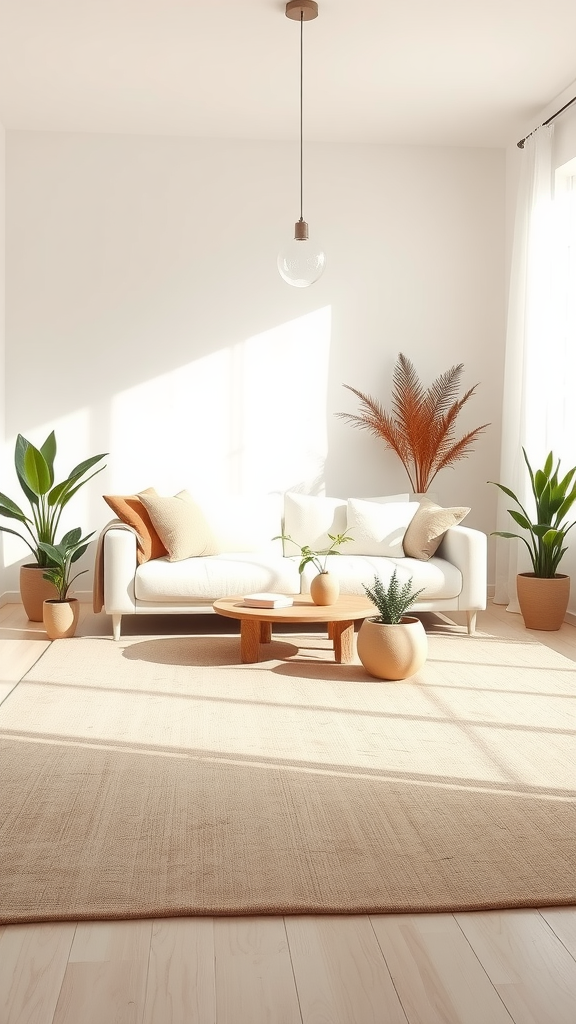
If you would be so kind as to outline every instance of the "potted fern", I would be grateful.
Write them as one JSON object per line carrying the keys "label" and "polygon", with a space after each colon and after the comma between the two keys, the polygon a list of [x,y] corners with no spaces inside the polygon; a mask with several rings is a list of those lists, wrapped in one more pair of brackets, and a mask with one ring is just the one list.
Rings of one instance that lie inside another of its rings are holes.
{"label": "potted fern", "polygon": [[401,585],[395,568],[387,587],[376,574],[372,588],[364,585],[365,593],[378,610],[378,615],[364,619],[358,634],[357,645],[358,655],[365,669],[376,678],[399,681],[412,675],[424,664],[427,654],[427,637],[421,621],[416,617],[406,614],[423,590],[414,591],[411,579]]}
{"label": "potted fern", "polygon": [[360,429],[365,429],[380,439],[398,455],[406,471],[415,495],[425,494],[439,471],[468,456],[477,437],[491,424],[484,424],[457,438],[454,432],[455,419],[479,386],[475,385],[458,398],[458,393],[463,364],[456,365],[439,376],[426,390],[423,386],[411,361],[400,352],[393,374],[392,399],[392,412],[386,412],[379,401],[348,385],[343,385],[361,400],[359,414],[341,413],[335,414]]}

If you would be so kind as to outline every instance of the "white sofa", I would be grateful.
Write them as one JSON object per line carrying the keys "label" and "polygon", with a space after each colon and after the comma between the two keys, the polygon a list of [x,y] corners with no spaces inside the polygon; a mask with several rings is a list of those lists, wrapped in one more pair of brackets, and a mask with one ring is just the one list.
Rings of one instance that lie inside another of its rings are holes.
{"label": "white sofa", "polygon": [[[284,532],[294,538],[299,546],[305,543],[316,549],[330,543],[326,534],[344,532],[349,522],[350,504],[346,499],[318,497],[289,493],[285,495],[270,495],[255,498],[231,497],[206,500],[200,503],[222,553],[170,561],[164,556],[137,565],[137,536],[121,524],[108,526],[102,538],[103,576],[103,608],[112,618],[114,639],[120,639],[122,615],[213,612],[212,602],[219,598],[256,592],[307,593],[316,570],[309,564],[299,576],[299,548],[272,538]],[[396,567],[400,582],[412,578],[414,589],[425,588],[413,607],[413,611],[465,611],[469,633],[474,633],[476,612],[486,607],[486,534],[461,526],[453,526],[444,535],[439,548],[428,561],[402,556],[403,528],[396,532],[395,555],[365,553],[366,547],[357,540],[341,547],[339,555],[329,557],[327,568],[338,576],[341,594],[364,594],[363,584],[372,585],[376,574],[386,583]],[[379,506],[399,501],[398,510],[408,499],[408,494],[367,500]],[[367,549],[378,553],[377,542]]]}

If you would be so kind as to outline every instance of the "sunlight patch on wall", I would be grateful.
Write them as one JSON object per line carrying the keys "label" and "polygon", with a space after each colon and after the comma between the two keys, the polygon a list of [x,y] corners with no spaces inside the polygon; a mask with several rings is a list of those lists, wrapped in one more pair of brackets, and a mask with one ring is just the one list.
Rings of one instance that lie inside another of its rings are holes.
{"label": "sunlight patch on wall", "polygon": [[330,345],[331,310],[328,306],[200,358],[180,368],[118,394],[112,402],[109,469],[113,488],[123,494],[153,486],[161,493],[174,493],[185,487],[193,493],[271,493],[293,488],[317,492],[322,489],[327,446],[326,404]]}

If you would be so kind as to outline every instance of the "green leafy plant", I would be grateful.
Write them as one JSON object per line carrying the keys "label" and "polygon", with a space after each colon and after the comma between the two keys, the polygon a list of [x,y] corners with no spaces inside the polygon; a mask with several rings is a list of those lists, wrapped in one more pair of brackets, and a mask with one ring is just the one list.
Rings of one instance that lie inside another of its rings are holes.
{"label": "green leafy plant", "polygon": [[457,364],[442,374],[425,390],[411,361],[400,352],[393,374],[392,399],[392,413],[386,412],[379,401],[348,385],[343,385],[361,400],[360,414],[336,413],[338,417],[361,429],[367,430],[380,439],[399,456],[415,493],[425,493],[436,475],[440,470],[468,456],[475,441],[490,424],[485,424],[456,439],[454,433],[455,420],[478,386],[474,385],[461,398],[457,397],[464,364]]}
{"label": "green leafy plant", "polygon": [[372,587],[363,585],[367,596],[373,603],[377,609],[379,614],[373,621],[384,624],[397,624],[401,622],[407,611],[415,602],[418,596],[422,593],[424,588],[414,592],[411,579],[402,584],[398,581],[396,567],[386,588],[378,576],[374,575],[374,583]]}
{"label": "green leafy plant", "polygon": [[567,525],[565,521],[567,515],[576,500],[576,484],[572,485],[576,467],[569,470],[563,478],[559,479],[560,459],[555,463],[553,452],[549,452],[543,468],[533,471],[524,448],[521,449],[528,469],[535,506],[535,516],[532,522],[529,514],[513,491],[504,485],[493,481],[487,481],[494,484],[516,503],[519,509],[507,509],[515,523],[527,532],[528,538],[515,533],[494,530],[491,535],[522,540],[528,549],[535,576],[542,578],[554,578],[560,562],[567,549],[564,543],[567,534],[574,525],[574,521]]}
{"label": "green leafy plant", "polygon": [[69,588],[76,578],[89,570],[83,570],[71,578],[72,564],[78,560],[86,550],[90,539],[94,536],[94,532],[82,538],[80,528],[75,528],[65,534],[60,543],[54,545],[44,542],[40,542],[40,547],[51,563],[43,574],[43,578],[53,583],[58,593],[58,601],[66,601]]}
{"label": "green leafy plant", "polygon": [[273,540],[281,539],[283,542],[287,541],[293,544],[300,549],[301,555],[301,560],[299,564],[299,572],[301,575],[307,563],[313,563],[319,573],[323,573],[327,571],[326,566],[328,556],[342,554],[336,549],[341,545],[353,539],[347,532],[335,535],[327,534],[332,543],[329,547],[322,549],[314,550],[307,545],[300,546],[292,537],[286,534],[277,535]]}
{"label": "green leafy plant", "polygon": [[15,467],[19,483],[30,505],[29,516],[7,495],[0,493],[0,516],[19,521],[23,525],[25,533],[0,525],[0,530],[20,537],[29,548],[39,566],[44,567],[50,565],[51,557],[46,549],[46,545],[53,547],[56,543],[56,536],[62,511],[78,490],[94,476],[106,467],[101,467],[87,477],[88,471],[104,458],[106,453],[94,456],[78,464],[63,481],[55,485],[54,463],[57,450],[55,434],[53,430],[39,449],[18,433],[15,448]]}

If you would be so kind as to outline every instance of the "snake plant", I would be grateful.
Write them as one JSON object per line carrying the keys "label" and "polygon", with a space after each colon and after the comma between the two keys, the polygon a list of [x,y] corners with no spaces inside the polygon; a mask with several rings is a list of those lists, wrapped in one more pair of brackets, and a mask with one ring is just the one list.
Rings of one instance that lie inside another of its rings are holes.
{"label": "snake plant", "polygon": [[517,525],[527,532],[528,537],[505,531],[493,531],[492,536],[521,539],[528,549],[535,577],[554,578],[561,560],[567,549],[564,543],[567,534],[574,524],[574,520],[567,526],[565,519],[576,499],[576,485],[572,483],[576,470],[575,466],[559,480],[560,459],[555,463],[553,452],[549,452],[542,469],[533,471],[524,448],[521,449],[528,469],[535,506],[535,516],[531,517],[512,490],[500,483],[489,480],[515,502],[519,509],[508,509],[509,514]]}

